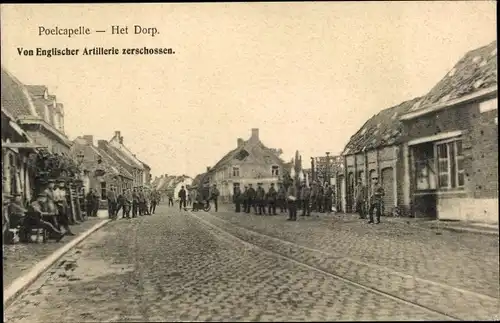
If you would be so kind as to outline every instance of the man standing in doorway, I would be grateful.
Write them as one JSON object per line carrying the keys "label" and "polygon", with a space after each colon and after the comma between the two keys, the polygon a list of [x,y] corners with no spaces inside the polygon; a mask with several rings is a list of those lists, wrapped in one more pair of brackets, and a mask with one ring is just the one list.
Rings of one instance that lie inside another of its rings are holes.
{"label": "man standing in doorway", "polygon": [[378,177],[374,177],[373,179],[372,194],[370,201],[369,218],[369,222],[367,223],[374,223],[373,214],[374,209],[376,209],[376,224],[380,224],[381,209],[382,203],[382,199],[385,194],[384,190],[378,181]]}
{"label": "man standing in doorway", "polygon": [[183,207],[186,208],[186,191],[184,187],[185,186],[182,186],[180,192],[179,190],[178,196],[180,200],[179,201],[179,210],[182,210]]}

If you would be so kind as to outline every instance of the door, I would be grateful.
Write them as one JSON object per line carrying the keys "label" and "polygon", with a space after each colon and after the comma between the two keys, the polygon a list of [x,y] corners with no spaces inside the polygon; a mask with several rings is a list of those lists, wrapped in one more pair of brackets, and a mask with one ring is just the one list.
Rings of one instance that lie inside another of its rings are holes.
{"label": "door", "polygon": [[355,176],[352,172],[348,174],[348,182],[347,191],[348,197],[347,201],[349,212],[354,212],[354,196],[355,180]]}
{"label": "door", "polygon": [[381,183],[385,194],[383,198],[384,206],[383,211],[386,216],[391,213],[393,209],[395,204],[394,195],[394,172],[392,167],[390,168],[386,168],[382,170]]}
{"label": "door", "polygon": [[340,184],[341,206],[341,211],[346,212],[346,185],[344,176],[340,176],[339,178]]}

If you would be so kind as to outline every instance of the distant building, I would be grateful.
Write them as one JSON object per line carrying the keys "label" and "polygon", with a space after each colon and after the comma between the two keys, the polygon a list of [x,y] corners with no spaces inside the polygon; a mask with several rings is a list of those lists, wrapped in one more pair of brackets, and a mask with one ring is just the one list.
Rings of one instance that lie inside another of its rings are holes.
{"label": "distant building", "polygon": [[235,187],[242,187],[251,183],[255,188],[260,182],[267,191],[271,183],[277,184],[284,171],[284,162],[279,156],[282,150],[273,149],[266,147],[259,138],[259,129],[254,128],[251,133],[251,137],[246,141],[238,137],[236,148],[227,153],[219,162],[208,171],[204,178],[211,185],[216,184],[220,193],[221,199],[227,201],[231,201],[233,196]]}
{"label": "distant building", "polygon": [[496,40],[486,46],[468,52],[431,91],[415,103],[410,111],[400,118],[404,122],[407,142],[404,148],[404,156],[409,167],[404,177],[405,189],[411,196],[412,209],[416,216],[434,216],[440,219],[461,220],[498,223],[498,162],[497,44]]}

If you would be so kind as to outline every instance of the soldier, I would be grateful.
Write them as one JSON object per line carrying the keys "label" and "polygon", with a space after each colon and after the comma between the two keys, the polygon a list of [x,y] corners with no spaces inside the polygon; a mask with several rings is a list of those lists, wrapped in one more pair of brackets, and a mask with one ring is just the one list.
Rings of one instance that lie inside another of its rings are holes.
{"label": "soldier", "polygon": [[311,209],[311,210],[317,213],[318,209],[317,201],[318,191],[318,187],[317,182],[313,181],[310,190]]}
{"label": "soldier", "polygon": [[241,209],[241,204],[242,194],[239,186],[235,186],[234,191],[233,197],[233,201],[235,205],[235,211],[236,213],[240,213]]}
{"label": "soldier", "polygon": [[378,177],[374,177],[373,179],[372,194],[370,201],[369,218],[369,222],[367,223],[371,224],[374,223],[373,218],[373,212],[376,207],[376,224],[380,223],[381,210],[382,204],[382,199],[385,194],[384,190],[381,186],[378,181]]}
{"label": "soldier", "polygon": [[87,194],[86,197],[86,207],[87,215],[89,216],[93,216],[94,212],[94,190],[92,187]]}
{"label": "soldier", "polygon": [[215,212],[219,211],[218,210],[218,198],[220,194],[219,190],[217,189],[216,184],[213,184],[213,186],[211,192],[211,198],[214,202]]}
{"label": "soldier", "polygon": [[362,179],[358,179],[358,182],[356,187],[355,188],[355,202],[356,206],[355,208],[359,215],[359,219],[366,219],[365,211],[366,205],[366,199],[367,195],[366,188],[362,183]]}
{"label": "soldier", "polygon": [[265,205],[265,201],[266,193],[263,187],[262,188],[262,183],[257,183],[258,187],[256,191],[256,202],[258,209],[258,214],[256,211],[256,214],[261,215],[266,215]]}
{"label": "soldier", "polygon": [[110,219],[116,219],[115,214],[117,207],[117,198],[116,193],[114,189],[114,185],[111,185],[110,189],[107,194],[108,206],[108,214]]}
{"label": "soldier", "polygon": [[279,205],[280,209],[280,213],[282,213],[287,211],[286,204],[286,190],[283,184],[283,183],[279,182],[279,187],[277,195],[277,202]]}
{"label": "soldier", "polygon": [[38,195],[36,200],[30,203],[28,208],[29,212],[33,216],[29,219],[25,219],[29,221],[33,220],[41,227],[48,231],[56,236],[56,241],[58,242],[67,234],[62,232],[56,228],[49,222],[43,220],[43,216],[52,214],[44,211],[43,205],[48,203],[47,193],[43,192]]}
{"label": "soldier", "polygon": [[303,183],[301,192],[302,212],[301,216],[310,216],[311,211],[310,206],[310,197],[311,191],[309,187],[307,187],[306,183]]}
{"label": "soldier", "polygon": [[[58,214],[58,211],[55,204],[54,199],[54,188],[55,184],[54,180],[50,179],[49,179],[47,183],[47,186],[43,192],[45,193],[45,198],[43,199],[46,207],[47,213],[49,213],[55,216],[59,215]],[[57,220],[57,218],[55,218],[55,224],[57,228],[59,226]]]}
{"label": "soldier", "polygon": [[154,214],[155,212],[156,206],[158,202],[157,196],[157,192],[154,190],[152,190],[150,194],[150,214]]}
{"label": "soldier", "polygon": [[131,219],[130,218],[130,212],[131,206],[133,202],[133,197],[132,193],[129,188],[127,188],[123,196],[123,218]]}
{"label": "soldier", "polygon": [[244,189],[244,190],[241,195],[241,199],[243,204],[243,212],[246,213],[247,213],[248,197],[248,188],[245,184]]}
{"label": "soldier", "polygon": [[269,215],[277,215],[276,210],[276,206],[277,196],[278,194],[274,186],[274,183],[270,183],[270,188],[267,194],[268,207],[268,211]]}
{"label": "soldier", "polygon": [[295,185],[294,180],[291,180],[291,183],[287,191],[287,203],[289,214],[289,218],[286,220],[291,221],[296,221],[297,219],[297,207],[296,203],[297,203],[298,194],[297,189]]}
{"label": "soldier", "polygon": [[331,213],[333,204],[333,191],[328,182],[325,187],[324,200],[324,211],[325,211],[329,214]]}
{"label": "soldier", "polygon": [[323,209],[324,203],[324,191],[323,186],[318,184],[318,188],[316,198],[317,212],[322,213],[324,213],[324,207]]}
{"label": "soldier", "polygon": [[139,199],[139,195],[136,187],[133,188],[132,197],[132,216],[133,218],[137,217],[138,213]]}
{"label": "soldier", "polygon": [[174,206],[174,200],[173,202],[174,192],[171,190],[170,189],[167,193],[168,197],[168,206]]}
{"label": "soldier", "polygon": [[250,209],[253,207],[255,214],[257,214],[257,208],[255,202],[256,196],[256,192],[254,188],[253,189],[252,184],[249,184],[249,187],[247,193],[247,208],[246,213],[250,213]]}
{"label": "soldier", "polygon": [[58,184],[59,184],[57,188],[53,191],[53,199],[55,204],[57,208],[57,222],[63,225],[64,229],[66,230],[66,234],[72,236],[75,234],[71,230],[69,226],[68,216],[69,208],[66,197],[65,182],[61,180]]}
{"label": "soldier", "polygon": [[182,210],[182,207],[186,208],[186,191],[183,185],[181,188],[181,189],[178,194],[179,200],[179,210]]}
{"label": "soldier", "polygon": [[144,213],[145,207],[145,197],[144,192],[142,187],[139,187],[138,196],[138,204],[139,214],[140,216],[145,215],[145,211]]}

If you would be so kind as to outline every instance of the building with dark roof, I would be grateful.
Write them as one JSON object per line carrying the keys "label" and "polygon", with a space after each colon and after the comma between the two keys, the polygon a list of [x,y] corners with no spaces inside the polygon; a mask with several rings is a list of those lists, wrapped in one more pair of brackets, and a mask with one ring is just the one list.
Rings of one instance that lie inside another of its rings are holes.
{"label": "building with dark roof", "polygon": [[406,145],[404,154],[409,167],[404,179],[407,184],[406,189],[411,197],[412,211],[417,216],[431,216],[443,219],[486,222],[498,224],[498,178],[497,73],[497,41],[466,53],[442,79],[401,118],[404,124]]}
{"label": "building with dark roof", "polygon": [[97,190],[102,200],[106,200],[107,192],[111,185],[115,185],[120,192],[127,188],[132,188],[133,176],[116,160],[106,152],[93,144],[93,136],[88,135],[77,137],[74,141],[71,151],[72,156],[76,158],[81,153],[84,157],[82,161],[82,165],[85,172],[87,174],[85,186],[87,193],[91,187]]}
{"label": "building with dark roof", "polygon": [[246,141],[238,137],[236,147],[226,154],[223,158],[207,171],[203,178],[205,183],[216,184],[220,193],[221,199],[227,201],[231,201],[235,186],[244,186],[250,184],[256,187],[258,183],[262,183],[264,188],[267,190],[271,183],[277,184],[283,174],[285,162],[279,156],[282,150],[268,148],[261,141],[259,135],[259,129],[252,129],[250,138]]}
{"label": "building with dark roof", "polygon": [[390,215],[401,206],[405,205],[403,189],[401,183],[404,172],[403,156],[401,154],[401,146],[404,140],[403,131],[403,125],[399,117],[409,111],[420,98],[416,98],[390,108],[382,110],[371,118],[351,137],[342,154],[345,161],[344,173],[339,176],[339,183],[341,204],[344,211],[351,212],[355,211],[354,191],[357,181],[361,180],[364,185],[370,188],[373,178],[377,177],[385,191],[383,212]]}
{"label": "building with dark roof", "polygon": [[63,153],[68,154],[72,143],[64,132],[64,114],[62,104],[56,102],[56,98],[48,93],[47,87],[40,85],[25,85],[21,82],[6,69],[2,65],[1,72],[1,93],[2,106],[29,135],[37,144],[45,146],[51,151],[55,153]]}

